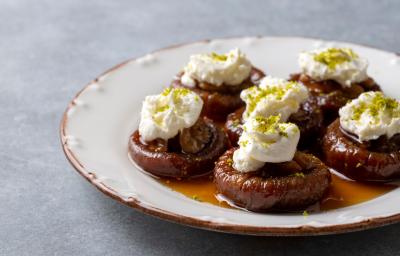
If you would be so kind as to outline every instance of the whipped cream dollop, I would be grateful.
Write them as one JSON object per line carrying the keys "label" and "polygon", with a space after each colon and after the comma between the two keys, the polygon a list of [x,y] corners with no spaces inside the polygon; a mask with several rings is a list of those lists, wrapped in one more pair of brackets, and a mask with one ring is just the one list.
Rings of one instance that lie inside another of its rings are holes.
{"label": "whipped cream dollop", "polygon": [[239,149],[236,150],[233,155],[233,167],[240,172],[248,172],[255,171],[263,166],[266,162],[273,163],[285,162],[293,159],[300,136],[299,128],[295,124],[289,123],[280,123],[280,116],[272,116],[268,117],[256,116],[248,119],[243,126],[243,132],[239,140]]}
{"label": "whipped cream dollop", "polygon": [[389,138],[398,133],[400,133],[400,104],[398,100],[387,97],[381,92],[366,92],[361,94],[358,98],[351,101],[339,110],[340,122],[341,127],[346,131],[357,136],[360,141],[367,141],[376,139],[385,134]]}
{"label": "whipped cream dollop", "polygon": [[181,82],[184,84],[192,87],[196,85],[196,81],[202,82],[206,82],[215,86],[228,85],[234,86],[239,84],[249,77],[252,66],[250,62],[242,52],[237,48],[225,54],[221,55],[215,53],[207,54],[200,54],[192,55],[188,64],[184,68],[184,73],[181,78]]}
{"label": "whipped cream dollop", "polygon": [[203,105],[202,99],[195,93],[187,89],[181,88],[166,88],[161,94],[148,96],[145,99],[142,106],[141,115],[141,119],[139,125],[139,134],[144,141],[151,141],[158,138],[166,140],[172,138],[177,135],[180,130],[193,126],[198,119]]}
{"label": "whipped cream dollop", "polygon": [[367,73],[368,63],[367,59],[359,57],[354,51],[349,48],[326,48],[303,52],[299,54],[298,63],[301,68],[303,73],[309,76],[316,81],[329,80],[334,80],[344,87],[349,87],[352,83],[356,83],[364,81],[368,78]]}
{"label": "whipped cream dollop", "polygon": [[300,104],[308,98],[308,90],[303,84],[269,76],[262,78],[259,86],[254,86],[242,91],[240,97],[246,104],[246,108],[243,114],[243,119],[246,120],[249,118],[257,116],[262,116],[267,117],[273,115],[281,115],[281,122],[286,122],[290,115],[298,111]]}

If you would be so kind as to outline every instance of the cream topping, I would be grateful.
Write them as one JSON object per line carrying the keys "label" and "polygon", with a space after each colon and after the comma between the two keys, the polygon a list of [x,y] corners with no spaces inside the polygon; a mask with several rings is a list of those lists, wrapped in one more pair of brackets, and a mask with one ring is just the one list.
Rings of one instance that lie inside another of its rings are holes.
{"label": "cream topping", "polygon": [[252,87],[242,91],[240,96],[246,104],[246,108],[243,114],[243,119],[246,120],[249,118],[257,116],[262,116],[266,117],[274,115],[281,115],[281,122],[286,122],[290,115],[298,111],[300,104],[308,98],[308,91],[304,85],[297,82],[293,82],[278,78],[267,76],[260,81],[260,85]]}
{"label": "cream topping", "polygon": [[400,104],[398,100],[384,96],[382,92],[366,92],[361,94],[358,98],[351,101],[339,110],[340,122],[341,127],[346,131],[357,136],[360,141],[367,141],[376,139],[385,134],[389,138],[398,133],[400,133]]}
{"label": "cream topping", "polygon": [[280,123],[280,116],[273,116],[267,117],[257,116],[248,119],[243,126],[243,132],[239,140],[239,149],[236,150],[233,155],[233,167],[240,172],[248,172],[255,171],[261,167],[267,162],[272,163],[286,162],[292,160],[295,153],[300,136],[300,132],[297,126],[291,123]]}
{"label": "cream topping", "polygon": [[182,83],[189,86],[195,86],[196,82],[205,82],[217,86],[221,86],[222,84],[234,86],[239,84],[249,77],[252,66],[250,62],[242,52],[237,48],[225,54],[220,55],[215,53],[207,54],[200,54],[192,55],[188,64],[184,68],[184,73],[181,79]]}
{"label": "cream topping", "polygon": [[144,141],[151,141],[158,138],[166,140],[172,138],[177,135],[180,130],[190,127],[198,120],[203,104],[202,99],[195,93],[187,89],[180,88],[176,89],[170,88],[166,88],[161,94],[148,96],[145,99],[142,106],[141,115],[141,119],[139,125],[139,134]]}
{"label": "cream topping", "polygon": [[354,51],[349,48],[324,48],[300,53],[299,56],[298,61],[303,73],[309,76],[313,79],[317,81],[330,80],[334,80],[344,87],[349,87],[352,83],[356,83],[364,81],[368,78],[367,73],[368,63],[367,59],[359,57]]}

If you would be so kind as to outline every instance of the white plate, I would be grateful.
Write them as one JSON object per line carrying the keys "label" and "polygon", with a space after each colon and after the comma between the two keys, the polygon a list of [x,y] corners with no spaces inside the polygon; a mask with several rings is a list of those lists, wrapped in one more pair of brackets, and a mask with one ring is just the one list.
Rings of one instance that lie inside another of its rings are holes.
{"label": "white plate", "polygon": [[400,74],[399,57],[392,53],[359,45],[337,42],[326,42],[314,39],[283,37],[264,37],[250,38],[239,38],[209,40],[167,48],[121,64],[105,73],[82,90],[69,105],[63,117],[61,128],[61,137],[63,148],[72,165],[85,177],[102,191],[121,202],[146,213],[168,220],[197,227],[227,232],[264,235],[301,235],[335,233],[357,230],[388,224],[400,220],[400,188],[375,199],[356,205],[326,212],[314,213],[305,218],[299,214],[259,214],[233,209],[228,209],[195,201],[165,187],[133,166],[128,158],[127,145],[130,134],[137,128],[140,108],[142,101],[146,95],[157,93],[169,84],[174,75],[186,64],[190,54],[214,51],[223,52],[238,46],[249,58],[255,66],[274,76],[287,77],[291,73],[298,71],[297,56],[300,51],[323,46],[347,46],[369,59],[370,63],[369,73],[381,86],[388,95],[400,98],[399,84]]}

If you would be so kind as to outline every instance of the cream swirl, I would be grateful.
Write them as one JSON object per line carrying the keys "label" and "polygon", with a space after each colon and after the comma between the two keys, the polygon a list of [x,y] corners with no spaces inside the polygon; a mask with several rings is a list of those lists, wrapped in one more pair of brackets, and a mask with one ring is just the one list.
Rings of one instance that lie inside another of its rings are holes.
{"label": "cream swirl", "polygon": [[359,57],[356,53],[349,48],[326,48],[310,51],[299,53],[298,63],[301,68],[303,73],[309,76],[313,79],[317,81],[330,80],[334,80],[344,87],[349,87],[353,83],[365,81],[368,77],[367,74],[368,63],[367,59]]}
{"label": "cream swirl", "polygon": [[262,116],[266,117],[274,115],[281,115],[281,122],[286,122],[290,115],[298,111],[300,104],[308,98],[308,91],[304,85],[297,82],[293,82],[278,78],[267,76],[261,80],[260,85],[252,87],[242,91],[240,96],[246,104],[246,108],[242,118],[245,120],[252,117],[258,116]]}
{"label": "cream swirl", "polygon": [[280,116],[273,116],[267,117],[257,116],[248,119],[243,126],[243,132],[239,140],[239,149],[236,150],[233,155],[233,167],[240,172],[248,172],[255,171],[261,167],[267,162],[272,163],[286,162],[292,160],[295,153],[300,136],[300,132],[297,126],[291,123],[280,123]]}
{"label": "cream swirl", "polygon": [[360,141],[367,141],[376,139],[385,134],[389,138],[396,134],[400,133],[400,104],[398,100],[384,96],[382,92],[366,92],[361,94],[358,98],[351,101],[339,110],[340,122],[342,129],[357,136]]}
{"label": "cream swirl", "polygon": [[184,68],[184,73],[181,79],[182,83],[189,86],[195,87],[196,81],[209,83],[215,86],[228,85],[233,86],[238,85],[249,77],[252,66],[250,62],[242,52],[237,47],[226,54],[220,55],[215,53],[207,54],[200,54],[192,55],[188,64]]}
{"label": "cream swirl", "polygon": [[202,99],[195,93],[187,89],[179,88],[178,89],[166,88],[161,94],[148,96],[145,99],[142,106],[141,115],[141,119],[139,125],[139,134],[144,141],[151,141],[158,138],[166,140],[176,136],[180,130],[190,127],[198,120],[203,104]]}

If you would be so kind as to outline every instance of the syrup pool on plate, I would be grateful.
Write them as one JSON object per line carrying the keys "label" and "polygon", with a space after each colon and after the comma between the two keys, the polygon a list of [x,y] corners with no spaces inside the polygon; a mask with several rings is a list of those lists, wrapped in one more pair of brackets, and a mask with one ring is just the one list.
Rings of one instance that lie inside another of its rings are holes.
{"label": "syrup pool on plate", "polygon": [[[361,203],[378,197],[389,192],[397,187],[396,185],[390,184],[363,183],[344,179],[332,173],[332,181],[331,186],[328,192],[316,207],[318,209],[322,211],[336,209]],[[231,208],[231,206],[225,201],[219,199],[217,191],[212,179],[212,175],[204,177],[188,180],[181,180],[162,178],[161,177],[160,182],[171,189],[197,201],[208,203],[222,207]]]}

